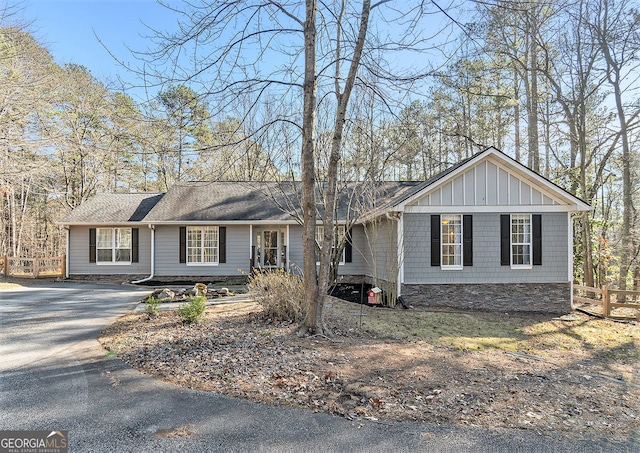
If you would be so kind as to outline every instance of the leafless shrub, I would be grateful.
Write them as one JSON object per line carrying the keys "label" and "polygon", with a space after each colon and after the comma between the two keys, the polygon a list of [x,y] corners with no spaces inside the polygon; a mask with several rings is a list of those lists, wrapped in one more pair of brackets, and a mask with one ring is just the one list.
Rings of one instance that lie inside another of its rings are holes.
{"label": "leafless shrub", "polygon": [[273,270],[259,271],[255,272],[250,276],[248,284],[249,293],[256,302],[261,305],[264,315],[268,317],[283,321],[298,321],[302,316],[302,311],[304,292],[303,282],[301,276],[289,274],[284,269],[275,269]]}

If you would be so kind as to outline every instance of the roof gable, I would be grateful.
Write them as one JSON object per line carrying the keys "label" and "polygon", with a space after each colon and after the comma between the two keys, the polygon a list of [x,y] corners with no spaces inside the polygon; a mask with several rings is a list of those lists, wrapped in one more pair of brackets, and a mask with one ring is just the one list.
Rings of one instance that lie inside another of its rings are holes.
{"label": "roof gable", "polygon": [[454,210],[485,211],[496,210],[531,211],[533,207],[537,211],[583,211],[591,209],[588,204],[494,148],[488,148],[448,170],[445,175],[441,174],[429,181],[409,197],[396,203],[395,209],[417,212],[436,209],[440,211]]}

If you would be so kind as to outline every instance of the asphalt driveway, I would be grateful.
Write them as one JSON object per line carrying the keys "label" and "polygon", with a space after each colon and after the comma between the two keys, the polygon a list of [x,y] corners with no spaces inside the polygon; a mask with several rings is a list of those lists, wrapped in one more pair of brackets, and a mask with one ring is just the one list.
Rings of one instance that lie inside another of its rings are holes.
{"label": "asphalt driveway", "polygon": [[567,451],[640,451],[639,439],[630,439],[624,444],[598,439],[569,440],[560,436],[513,430],[492,430],[421,424],[348,420],[328,415],[265,406],[210,393],[180,389],[155,380],[132,369],[118,359],[109,358],[95,339],[100,331],[118,316],[135,307],[135,303],[149,292],[128,286],[72,283],[67,282],[42,284],[31,282],[28,287],[0,290],[0,430],[69,430],[70,451],[140,452],[175,451],[364,451],[439,451],[448,452],[505,451]]}

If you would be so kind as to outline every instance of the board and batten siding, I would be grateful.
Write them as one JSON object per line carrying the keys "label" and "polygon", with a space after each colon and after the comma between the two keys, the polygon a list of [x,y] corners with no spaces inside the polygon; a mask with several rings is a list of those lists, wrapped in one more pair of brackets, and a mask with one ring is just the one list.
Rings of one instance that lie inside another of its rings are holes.
{"label": "board and batten siding", "polygon": [[[70,256],[68,257],[69,263],[69,272],[70,276],[77,275],[148,275],[151,269],[150,260],[150,254],[151,232],[147,225],[137,225],[133,227],[139,229],[139,262],[128,264],[98,264],[89,262],[89,226],[69,226],[69,244]],[[133,228],[131,225],[110,225],[108,226],[101,226],[96,228]]]}
{"label": "board and batten siding", "polygon": [[418,206],[444,207],[461,206],[552,206],[561,204],[548,194],[535,187],[533,181],[525,181],[513,172],[486,159],[450,180],[409,204],[407,212],[411,212],[411,207]]}
{"label": "board and batten siding", "polygon": [[233,276],[248,275],[250,271],[250,227],[246,225],[223,225],[211,224],[210,226],[226,226],[226,263],[220,263],[216,265],[189,265],[179,262],[179,225],[157,225],[155,236],[156,245],[155,256],[155,276],[159,277],[204,276]]}
{"label": "board and batten siding", "polygon": [[569,228],[569,216],[564,212],[552,213],[542,213],[542,265],[526,269],[513,269],[509,266],[502,266],[500,260],[500,213],[473,213],[473,266],[466,266],[461,270],[444,270],[439,266],[430,266],[431,229],[430,214],[404,214],[404,283],[409,284],[521,283],[554,283],[569,282],[569,244],[568,240]]}

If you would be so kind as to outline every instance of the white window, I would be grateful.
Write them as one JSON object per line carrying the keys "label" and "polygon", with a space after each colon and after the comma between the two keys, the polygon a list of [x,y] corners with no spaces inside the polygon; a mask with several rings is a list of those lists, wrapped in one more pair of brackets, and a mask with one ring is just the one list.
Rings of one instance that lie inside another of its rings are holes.
{"label": "white window", "polygon": [[441,267],[444,269],[463,269],[462,252],[463,245],[462,222],[462,215],[454,214],[456,215],[441,215]]}
{"label": "white window", "polygon": [[219,232],[218,227],[208,226],[198,227],[187,227],[187,264],[217,265],[219,261]]}
{"label": "white window", "polygon": [[[337,244],[341,244],[344,239],[345,235],[345,225],[337,225],[337,238],[334,237],[334,244],[332,250],[336,248]],[[324,231],[324,225],[320,225],[316,227],[316,245],[318,250],[320,250],[323,241]],[[344,246],[339,260],[339,264],[345,264],[345,251]],[[316,260],[319,265],[319,255]]]}
{"label": "white window", "polygon": [[530,214],[511,214],[511,233],[510,237],[511,247],[511,266],[525,268],[530,268],[532,264],[531,258],[532,244],[532,222]]}
{"label": "white window", "polygon": [[96,245],[96,260],[97,264],[131,264],[131,228],[97,228],[96,233],[97,238]]}

